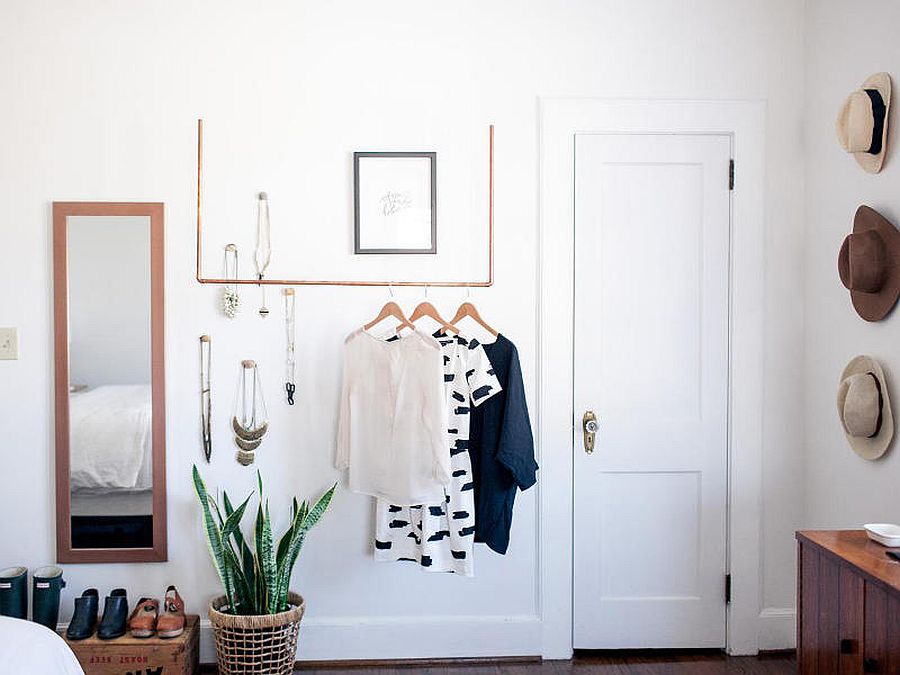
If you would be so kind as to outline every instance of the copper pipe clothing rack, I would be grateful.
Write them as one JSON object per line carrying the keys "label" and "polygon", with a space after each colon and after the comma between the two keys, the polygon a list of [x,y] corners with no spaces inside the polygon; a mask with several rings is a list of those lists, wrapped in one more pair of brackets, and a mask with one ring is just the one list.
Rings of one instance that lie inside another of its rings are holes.
{"label": "copper pipe clothing rack", "polygon": [[357,286],[380,287],[465,287],[472,288],[492,286],[494,273],[493,209],[494,195],[493,167],[494,161],[494,124],[489,125],[489,170],[488,239],[488,270],[487,279],[482,281],[378,281],[283,279],[239,279],[211,278],[202,276],[201,269],[202,227],[201,212],[202,200],[203,144],[203,120],[198,118],[197,167],[197,216],[196,279],[200,284],[280,285],[285,286]]}

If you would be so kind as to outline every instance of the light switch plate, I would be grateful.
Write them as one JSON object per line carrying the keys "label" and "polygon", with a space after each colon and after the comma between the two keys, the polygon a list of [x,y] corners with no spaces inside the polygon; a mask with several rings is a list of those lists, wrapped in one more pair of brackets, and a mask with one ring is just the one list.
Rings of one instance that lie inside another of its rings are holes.
{"label": "light switch plate", "polygon": [[14,360],[18,359],[18,344],[17,329],[10,327],[0,327],[0,360]]}

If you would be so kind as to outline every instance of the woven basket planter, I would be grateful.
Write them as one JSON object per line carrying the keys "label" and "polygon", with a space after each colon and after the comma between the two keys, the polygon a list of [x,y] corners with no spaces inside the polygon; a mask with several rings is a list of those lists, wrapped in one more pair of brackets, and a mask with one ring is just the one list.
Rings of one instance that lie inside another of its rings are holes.
{"label": "woven basket planter", "polygon": [[220,610],[228,605],[225,595],[216,598],[210,603],[209,614],[214,636],[219,672],[225,675],[234,675],[252,673],[264,673],[272,675],[287,675],[293,672],[296,659],[296,649],[300,623],[305,610],[305,602],[300,595],[290,592],[288,598],[291,609],[280,613],[271,615],[245,616],[226,614]]}

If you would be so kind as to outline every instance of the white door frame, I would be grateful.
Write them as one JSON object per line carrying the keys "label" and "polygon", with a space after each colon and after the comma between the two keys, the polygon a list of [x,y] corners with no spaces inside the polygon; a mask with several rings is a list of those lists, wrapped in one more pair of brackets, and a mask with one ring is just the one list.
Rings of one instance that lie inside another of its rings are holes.
{"label": "white door frame", "polygon": [[539,351],[537,438],[541,452],[540,529],[541,608],[544,658],[568,658],[572,652],[573,431],[574,141],[575,133],[711,133],[731,135],[736,169],[735,187],[732,198],[730,315],[729,484],[728,548],[733,598],[726,612],[728,653],[757,654],[760,609],[762,408],[763,392],[764,191],[765,103],[757,101],[703,101],[548,98],[540,100],[540,187],[538,343]]}

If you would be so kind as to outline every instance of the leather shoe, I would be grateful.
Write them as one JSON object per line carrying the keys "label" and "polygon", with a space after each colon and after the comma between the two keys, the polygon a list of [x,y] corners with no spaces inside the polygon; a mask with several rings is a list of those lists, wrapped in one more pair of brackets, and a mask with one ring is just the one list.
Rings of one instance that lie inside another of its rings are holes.
{"label": "leather shoe", "polygon": [[159,638],[173,638],[183,634],[185,627],[185,621],[184,602],[174,585],[170,585],[167,590],[164,601],[164,611],[159,617],[157,623],[157,633]]}
{"label": "leather shoe", "polygon": [[132,636],[136,638],[147,638],[152,636],[156,630],[157,619],[159,611],[159,600],[144,597],[139,600],[131,614],[128,621],[129,630]]}
{"label": "leather shoe", "polygon": [[73,616],[66,630],[66,637],[71,640],[82,640],[91,636],[95,630],[98,616],[99,600],[98,590],[93,587],[84,591],[80,597],[75,598],[74,602],[75,608]]}
{"label": "leather shoe", "polygon": [[105,605],[102,619],[99,626],[97,633],[98,638],[105,640],[114,639],[123,636],[126,631],[126,622],[128,615],[128,604],[127,595],[125,589],[118,588],[113,590],[105,600]]}

